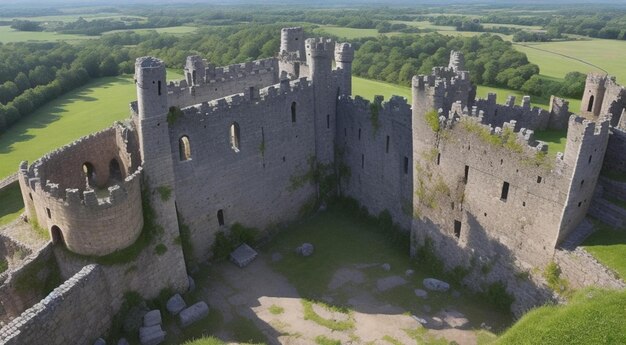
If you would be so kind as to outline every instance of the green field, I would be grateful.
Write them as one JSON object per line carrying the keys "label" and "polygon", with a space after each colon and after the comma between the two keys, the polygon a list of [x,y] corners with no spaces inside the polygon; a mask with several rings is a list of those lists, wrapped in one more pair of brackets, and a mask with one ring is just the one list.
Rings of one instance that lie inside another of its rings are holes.
{"label": "green field", "polygon": [[5,177],[16,171],[20,161],[25,160],[32,161],[51,151],[80,137],[110,126],[113,121],[124,119],[129,116],[128,103],[136,98],[135,87],[131,76],[100,78],[47,104],[13,126],[6,132],[0,135],[0,178]]}
{"label": "green field", "polygon": [[605,70],[610,74],[616,76],[618,82],[626,83],[626,70],[623,66],[623,61],[626,54],[626,42],[617,40],[591,39],[584,40],[556,42],[514,44],[515,48],[527,54],[529,61],[539,65],[542,75],[559,78],[563,78],[566,73],[572,71],[579,71],[584,73]]}
{"label": "green field", "polygon": [[603,264],[612,269],[623,279],[626,279],[626,230],[617,230],[597,221],[593,223],[596,231],[587,238],[583,244],[584,248]]}
{"label": "green field", "polygon": [[118,13],[110,13],[105,12],[101,13],[70,13],[63,15],[42,16],[32,17],[14,17],[6,19],[8,20],[13,20],[13,19],[34,21],[43,22],[50,22],[54,21],[69,22],[75,21],[82,17],[84,19],[88,21],[96,19],[114,19],[118,20],[123,17],[130,18],[136,18],[144,20],[146,18],[141,16],[129,15],[121,15]]}
{"label": "green field", "polygon": [[0,226],[4,225],[12,221],[18,217],[22,213],[24,206],[23,201],[21,195],[19,184],[17,182],[0,191]]}
{"label": "green field", "polygon": [[514,325],[499,338],[496,344],[527,345],[533,344],[552,345],[566,344],[571,345],[604,344],[626,344],[626,291],[615,291],[588,289],[577,292],[567,305],[545,306],[535,309],[526,314]]}
{"label": "green field", "polygon": [[396,35],[399,33],[389,33],[381,34],[375,29],[364,29],[341,27],[329,25],[323,25],[319,27],[319,30],[331,35],[348,40],[352,39],[356,39],[366,37],[376,37],[380,35],[384,35],[388,36],[392,35]]}
{"label": "green field", "polygon": [[35,32],[19,31],[11,29],[10,26],[0,26],[0,42],[4,43],[32,41],[72,41],[96,38],[98,36],[91,36],[67,34],[61,34],[54,32]]}
{"label": "green field", "polygon": [[126,29],[109,31],[102,34],[104,35],[114,33],[133,31],[138,33],[151,31],[155,31],[159,33],[180,34],[185,34],[194,32],[199,28],[190,26],[179,26],[175,27],[154,28],[138,29]]}

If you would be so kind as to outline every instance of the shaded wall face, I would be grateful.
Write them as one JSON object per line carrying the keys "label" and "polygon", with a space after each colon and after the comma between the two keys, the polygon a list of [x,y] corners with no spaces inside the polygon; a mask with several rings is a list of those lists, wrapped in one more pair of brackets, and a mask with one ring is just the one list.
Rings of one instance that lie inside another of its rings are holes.
{"label": "shaded wall face", "polygon": [[413,166],[411,126],[411,110],[406,103],[396,107],[385,105],[380,107],[378,114],[378,121],[373,122],[369,103],[355,101],[343,98],[339,103],[337,117],[336,142],[341,155],[339,164],[345,164],[351,173],[341,180],[341,190],[344,195],[354,198],[372,214],[376,215],[385,210],[389,211],[394,221],[406,229],[410,228],[411,218]]}
{"label": "shaded wall face", "polygon": [[[262,230],[271,225],[296,219],[302,206],[315,197],[315,188],[307,181],[299,185],[293,182],[310,171],[309,159],[315,155],[313,88],[309,87],[255,103],[245,101],[241,104],[215,111],[207,115],[186,115],[174,123],[170,130],[171,151],[174,168],[177,209],[183,223],[190,228],[196,257],[205,258],[208,254],[216,232],[236,223],[254,227]],[[179,143],[182,136],[188,137],[191,156],[189,160],[181,160]],[[237,150],[233,149],[232,125],[237,127]],[[292,116],[292,105],[295,101],[295,117]]]}

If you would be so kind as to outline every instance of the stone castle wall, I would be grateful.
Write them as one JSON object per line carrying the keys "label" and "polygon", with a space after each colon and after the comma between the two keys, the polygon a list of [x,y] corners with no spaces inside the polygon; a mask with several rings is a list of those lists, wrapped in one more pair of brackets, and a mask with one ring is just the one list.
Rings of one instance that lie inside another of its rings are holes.
{"label": "stone castle wall", "polygon": [[45,344],[92,344],[95,339],[109,328],[111,323],[112,311],[110,295],[100,267],[96,265],[88,265],[52,292],[45,298],[10,323],[0,331],[0,343],[8,345],[28,344],[32,345]]}
{"label": "stone castle wall", "polygon": [[608,171],[613,171],[617,172],[626,173],[626,131],[615,127],[611,129],[611,134],[609,138],[608,144],[604,161],[604,169]]}
{"label": "stone castle wall", "polygon": [[274,58],[267,59],[221,67],[209,66],[206,70],[206,77],[196,85],[191,85],[185,80],[174,82],[170,82],[168,86],[168,105],[183,108],[189,106],[243,92],[251,93],[258,93],[259,89],[278,83],[278,60]]}
{"label": "stone castle wall", "polygon": [[[260,90],[259,99],[249,100],[243,93],[184,109],[184,115],[171,125],[170,132],[171,151],[176,179],[175,188],[177,209],[185,224],[190,227],[197,257],[206,257],[216,232],[238,222],[244,225],[263,229],[267,226],[295,219],[301,207],[315,196],[315,188],[307,182],[300,188],[292,188],[295,179],[309,172],[309,159],[315,156],[315,115],[313,103],[313,86],[306,79],[290,82],[286,82]],[[189,139],[190,160],[181,156],[181,140],[183,136]],[[233,148],[231,136],[231,125],[238,128],[238,148]],[[224,225],[220,224],[218,216],[221,209]],[[295,117],[292,116],[292,106],[295,102]]]}
{"label": "stone castle wall", "polygon": [[[28,167],[25,161],[20,168],[20,185],[28,217],[37,221],[37,225],[51,232],[53,240],[65,244],[71,251],[85,255],[105,255],[128,246],[136,240],[143,225],[143,219],[141,207],[141,168],[138,168],[138,152],[126,144],[132,141],[133,134],[127,129],[116,126],[80,139],[45,156]],[[94,184],[88,190],[86,182],[89,178],[81,166],[85,163],[91,164],[95,177],[91,178]],[[119,166],[120,180],[112,178],[110,165],[114,159]]]}
{"label": "stone castle wall", "polygon": [[413,166],[411,124],[411,110],[405,99],[393,96],[388,102],[380,103],[380,98],[373,104],[359,97],[353,99],[342,97],[339,102],[336,135],[337,148],[350,171],[349,176],[341,181],[341,192],[359,201],[371,214],[376,215],[385,210],[389,211],[394,221],[406,229],[411,228],[412,182]]}

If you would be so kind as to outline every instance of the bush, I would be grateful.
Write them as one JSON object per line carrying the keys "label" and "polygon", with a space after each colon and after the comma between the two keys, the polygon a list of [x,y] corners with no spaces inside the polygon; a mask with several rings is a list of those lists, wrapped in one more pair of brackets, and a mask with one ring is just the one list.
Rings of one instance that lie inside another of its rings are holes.
{"label": "bush", "polygon": [[244,243],[251,245],[255,244],[257,242],[259,235],[259,231],[254,228],[249,228],[237,223],[232,225],[228,234],[223,231],[219,231],[216,235],[216,237],[212,247],[212,251],[215,259],[226,259],[234,249]]}
{"label": "bush", "polygon": [[506,287],[502,282],[498,281],[489,285],[486,290],[484,294],[486,300],[490,302],[493,306],[499,310],[504,311],[510,311],[511,304],[515,301],[514,297],[507,292]]}

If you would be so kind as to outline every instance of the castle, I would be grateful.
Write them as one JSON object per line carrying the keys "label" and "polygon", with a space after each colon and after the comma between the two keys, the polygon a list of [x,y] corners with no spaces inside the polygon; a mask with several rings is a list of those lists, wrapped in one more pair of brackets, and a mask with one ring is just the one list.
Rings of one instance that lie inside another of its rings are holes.
{"label": "castle", "polygon": [[[355,199],[373,215],[387,210],[398,225],[411,231],[412,253],[428,241],[450,268],[469,265],[476,260],[499,267],[485,280],[505,280],[513,276],[507,269],[541,267],[552,260],[559,245],[575,230],[590,208],[603,165],[624,172],[623,157],[625,118],[624,90],[609,77],[589,75],[580,116],[571,113],[566,101],[553,97],[549,111],[531,107],[527,96],[518,107],[513,96],[498,105],[495,94],[477,100],[461,53],[452,51],[449,66],[434,68],[431,75],[413,77],[411,104],[398,96],[384,102],[378,96],[373,102],[351,97],[351,65],[355,53],[352,45],[321,38],[305,38],[302,28],[286,28],[281,31],[280,51],[277,57],[218,68],[197,56],[187,57],[184,80],[167,83],[164,62],[151,56],[137,59],[135,69],[137,101],[130,104],[131,118],[55,151],[29,165],[24,161],[19,168],[19,181],[29,221],[50,232],[53,243],[87,259],[103,257],[132,246],[142,234],[147,208],[159,230],[152,244],[161,243],[169,249],[163,256],[148,250],[141,253],[132,274],[127,273],[133,263],[115,266],[87,265],[63,273],[96,282],[107,282],[101,304],[89,306],[106,314],[116,312],[126,291],[140,291],[145,298],[155,297],[164,286],[183,292],[188,286],[186,260],[181,246],[177,246],[184,225],[193,244],[193,258],[206,260],[217,232],[237,223],[261,229],[298,219],[301,209],[319,200],[319,186],[311,181],[296,183],[316,165],[342,167],[336,188],[340,194]],[[550,157],[546,144],[533,139],[535,130],[568,130],[565,152]],[[107,322],[83,320],[84,328],[95,334],[106,331]],[[6,337],[36,344],[44,339],[58,339],[51,329],[39,338]],[[530,292],[519,292],[509,283],[509,289],[521,302],[540,299]],[[51,316],[36,314],[21,324],[45,324]]]}

